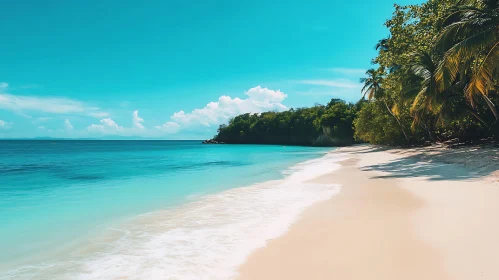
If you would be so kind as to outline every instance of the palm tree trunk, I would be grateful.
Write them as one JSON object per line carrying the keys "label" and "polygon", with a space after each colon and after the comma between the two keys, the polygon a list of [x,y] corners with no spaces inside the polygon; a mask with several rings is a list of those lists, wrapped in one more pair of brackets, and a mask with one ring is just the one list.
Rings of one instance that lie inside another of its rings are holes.
{"label": "palm tree trunk", "polygon": [[435,140],[437,140],[434,134],[432,129],[425,125],[424,124],[423,122],[420,122],[421,127],[428,133],[429,137],[431,142],[435,142]]}
{"label": "palm tree trunk", "polygon": [[405,131],[403,126],[400,121],[397,117],[392,111],[384,99],[383,102],[385,105],[390,114],[391,115],[392,115],[399,125],[403,134],[404,134],[405,139],[409,142],[409,139]]}
{"label": "palm tree trunk", "polygon": [[483,94],[481,95],[494,115],[495,119],[498,120],[499,120],[499,115],[496,108],[494,104],[486,95]]}

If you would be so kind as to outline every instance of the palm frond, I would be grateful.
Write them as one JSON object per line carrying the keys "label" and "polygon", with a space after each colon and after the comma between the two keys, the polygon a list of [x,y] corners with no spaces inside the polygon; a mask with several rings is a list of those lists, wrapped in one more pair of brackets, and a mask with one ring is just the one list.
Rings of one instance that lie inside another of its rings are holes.
{"label": "palm frond", "polygon": [[481,94],[488,95],[488,91],[489,85],[493,84],[494,74],[498,66],[499,58],[499,42],[497,42],[492,48],[480,64],[477,69],[473,74],[472,78],[466,90],[466,95],[469,97],[474,94],[480,93]]}
{"label": "palm frond", "polygon": [[438,68],[436,78],[437,82],[439,83],[442,90],[450,86],[451,83],[455,81],[456,77],[460,70],[462,62],[468,60],[473,59],[483,48],[483,46],[493,43],[496,38],[495,30],[488,28],[469,37],[455,44],[451,49],[447,51],[441,63]]}

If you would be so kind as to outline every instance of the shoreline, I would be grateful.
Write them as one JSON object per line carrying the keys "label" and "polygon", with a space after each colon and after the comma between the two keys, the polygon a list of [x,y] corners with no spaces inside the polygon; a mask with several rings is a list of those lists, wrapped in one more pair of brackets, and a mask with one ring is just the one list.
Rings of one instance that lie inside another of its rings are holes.
{"label": "shoreline", "polygon": [[297,219],[303,210],[319,201],[323,201],[339,192],[339,186],[335,184],[320,184],[308,183],[310,179],[321,176],[340,166],[331,163],[341,159],[324,152],[302,161],[291,164],[281,171],[283,177],[201,195],[174,207],[153,211],[129,218],[93,236],[83,239],[81,243],[64,250],[60,253],[49,251],[42,256],[24,263],[12,263],[0,268],[4,273],[0,279],[30,278],[43,279],[91,278],[121,278],[162,279],[166,277],[176,277],[180,279],[197,279],[205,277],[209,279],[229,279],[236,275],[236,267],[242,264],[252,251],[265,246],[267,240],[281,236]]}
{"label": "shoreline", "polygon": [[[499,222],[497,218],[499,189],[494,183],[495,173],[486,174],[482,168],[473,168],[436,161],[423,161],[422,150],[389,150],[373,146],[360,145],[337,149],[331,153],[348,155],[349,159],[340,163],[341,169],[315,179],[312,183],[339,183],[342,189],[339,194],[324,202],[317,203],[306,209],[296,223],[283,235],[268,242],[266,247],[254,251],[243,265],[239,267],[240,279],[394,279],[499,279]],[[454,157],[462,157],[458,152]]]}

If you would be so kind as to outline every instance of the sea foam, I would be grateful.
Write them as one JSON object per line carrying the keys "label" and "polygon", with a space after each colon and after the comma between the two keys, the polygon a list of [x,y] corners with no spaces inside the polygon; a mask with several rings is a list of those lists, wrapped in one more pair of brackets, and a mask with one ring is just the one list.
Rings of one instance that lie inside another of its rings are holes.
{"label": "sea foam", "polygon": [[215,194],[201,196],[177,208],[152,212],[132,219],[90,242],[86,247],[74,252],[70,258],[37,266],[24,267],[9,276],[23,277],[41,279],[234,279],[237,275],[237,269],[253,251],[266,245],[268,241],[283,235],[305,209],[313,204],[330,198],[341,190],[339,185],[309,183],[310,180],[338,169],[341,165],[334,163],[344,159],[332,154],[328,154],[323,157],[298,164],[285,171],[285,178],[249,186],[232,189]]}

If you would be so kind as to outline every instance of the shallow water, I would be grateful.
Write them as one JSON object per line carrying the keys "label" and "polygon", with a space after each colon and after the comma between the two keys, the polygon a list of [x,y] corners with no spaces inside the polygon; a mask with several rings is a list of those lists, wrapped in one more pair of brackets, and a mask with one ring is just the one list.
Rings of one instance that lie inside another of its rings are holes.
{"label": "shallow water", "polygon": [[325,154],[332,149],[301,147],[230,145],[202,145],[197,141],[0,141],[0,279],[115,279],[121,277],[132,279],[227,279],[235,275],[235,269],[254,249],[264,246],[266,241],[283,233],[305,207],[330,197],[339,191],[339,186],[308,184],[308,180],[337,168],[334,162],[340,159]]}

